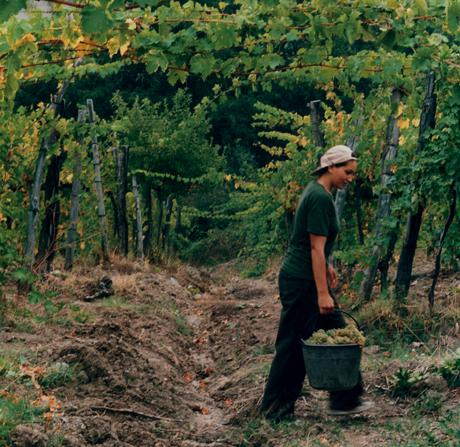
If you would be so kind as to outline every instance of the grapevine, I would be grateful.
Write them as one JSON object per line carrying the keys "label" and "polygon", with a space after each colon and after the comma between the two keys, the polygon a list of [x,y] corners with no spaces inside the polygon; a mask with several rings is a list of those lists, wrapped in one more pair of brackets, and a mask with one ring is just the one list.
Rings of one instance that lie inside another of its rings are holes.
{"label": "grapevine", "polygon": [[363,347],[365,342],[365,338],[362,332],[357,329],[355,325],[349,325],[344,328],[332,329],[327,331],[327,332],[321,329],[313,333],[311,337],[307,339],[306,343],[316,345],[326,345],[349,344],[357,344],[361,347]]}

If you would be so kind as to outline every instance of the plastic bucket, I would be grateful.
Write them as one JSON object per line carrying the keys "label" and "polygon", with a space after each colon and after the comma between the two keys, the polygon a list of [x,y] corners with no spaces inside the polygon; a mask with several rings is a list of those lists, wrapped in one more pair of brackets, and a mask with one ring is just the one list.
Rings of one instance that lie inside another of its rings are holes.
{"label": "plastic bucket", "polygon": [[346,345],[311,345],[302,340],[302,344],[303,356],[307,375],[310,385],[313,389],[332,391],[348,390],[354,388],[358,382],[362,351],[358,344]]}
{"label": "plastic bucket", "polygon": [[[308,344],[303,340],[301,340],[302,351],[307,375],[310,385],[313,389],[332,391],[350,390],[358,384],[362,350],[358,344],[318,345]],[[351,317],[360,329],[356,320],[348,313],[340,310],[336,310]],[[320,314],[317,314],[308,320],[306,328],[312,320]]]}

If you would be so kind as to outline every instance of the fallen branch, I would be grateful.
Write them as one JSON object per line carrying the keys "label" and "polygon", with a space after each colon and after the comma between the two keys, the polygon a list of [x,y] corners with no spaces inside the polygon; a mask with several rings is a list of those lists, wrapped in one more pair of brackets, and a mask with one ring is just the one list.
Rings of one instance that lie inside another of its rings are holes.
{"label": "fallen branch", "polygon": [[148,414],[129,409],[117,409],[108,407],[104,407],[94,406],[95,407],[90,407],[94,410],[108,411],[121,413],[134,415],[137,416],[141,416],[152,419],[169,421],[170,422],[186,422],[183,420],[175,419],[164,417]]}

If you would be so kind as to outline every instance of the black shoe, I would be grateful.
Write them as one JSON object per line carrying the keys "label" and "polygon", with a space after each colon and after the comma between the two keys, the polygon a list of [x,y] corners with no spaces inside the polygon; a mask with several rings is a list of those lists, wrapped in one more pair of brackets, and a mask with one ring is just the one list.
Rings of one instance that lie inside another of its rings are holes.
{"label": "black shoe", "polygon": [[374,406],[374,402],[370,401],[365,401],[367,402],[361,402],[357,405],[355,407],[343,409],[330,408],[328,411],[330,415],[349,415],[361,413],[365,412],[373,408]]}

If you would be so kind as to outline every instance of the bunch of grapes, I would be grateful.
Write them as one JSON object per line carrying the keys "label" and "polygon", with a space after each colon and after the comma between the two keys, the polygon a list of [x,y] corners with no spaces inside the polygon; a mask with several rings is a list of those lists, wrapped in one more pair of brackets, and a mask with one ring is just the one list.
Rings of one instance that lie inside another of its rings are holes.
{"label": "bunch of grapes", "polygon": [[365,338],[362,332],[358,330],[356,326],[350,324],[344,328],[332,329],[327,331],[327,332],[321,329],[313,333],[311,337],[306,341],[307,344],[320,345],[352,344],[357,344],[361,347],[363,347],[365,342]]}

